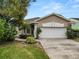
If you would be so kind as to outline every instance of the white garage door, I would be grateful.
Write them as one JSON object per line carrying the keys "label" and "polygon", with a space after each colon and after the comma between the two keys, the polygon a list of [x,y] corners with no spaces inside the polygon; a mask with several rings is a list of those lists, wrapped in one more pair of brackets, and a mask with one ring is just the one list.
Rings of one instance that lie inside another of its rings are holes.
{"label": "white garage door", "polygon": [[66,28],[41,28],[42,32],[40,33],[39,38],[66,38]]}

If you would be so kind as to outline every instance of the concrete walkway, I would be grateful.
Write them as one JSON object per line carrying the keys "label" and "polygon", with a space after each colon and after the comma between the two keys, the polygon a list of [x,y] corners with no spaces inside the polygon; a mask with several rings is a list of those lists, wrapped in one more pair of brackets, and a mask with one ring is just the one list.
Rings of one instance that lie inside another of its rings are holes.
{"label": "concrete walkway", "polygon": [[15,38],[16,41],[25,42],[27,40],[25,39]]}
{"label": "concrete walkway", "polygon": [[48,55],[50,59],[79,59],[79,42],[76,42],[72,40],[66,39],[42,39],[38,41],[42,42],[41,43],[43,47]]}

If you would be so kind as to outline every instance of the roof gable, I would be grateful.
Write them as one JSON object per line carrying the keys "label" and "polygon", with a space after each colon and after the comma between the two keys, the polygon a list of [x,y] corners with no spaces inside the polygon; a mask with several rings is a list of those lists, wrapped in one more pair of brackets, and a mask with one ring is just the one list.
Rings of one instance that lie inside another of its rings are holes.
{"label": "roof gable", "polygon": [[55,16],[63,19],[64,20],[68,22],[71,22],[63,16],[59,14],[53,13],[51,14],[46,16],[36,20],[37,22],[42,20],[51,16]]}

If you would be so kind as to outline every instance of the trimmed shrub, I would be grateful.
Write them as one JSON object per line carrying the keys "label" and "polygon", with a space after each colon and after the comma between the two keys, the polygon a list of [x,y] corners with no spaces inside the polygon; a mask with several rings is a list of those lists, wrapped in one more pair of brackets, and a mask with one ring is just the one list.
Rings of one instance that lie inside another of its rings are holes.
{"label": "trimmed shrub", "polygon": [[0,20],[0,42],[11,41],[13,41],[15,37],[16,33],[16,31],[15,27],[7,23],[5,20],[1,19]]}
{"label": "trimmed shrub", "polygon": [[5,32],[5,36],[7,39],[7,41],[13,41],[15,38],[16,32],[17,34],[15,27],[13,26],[7,26],[7,28]]}
{"label": "trimmed shrub", "polygon": [[76,37],[75,33],[71,30],[67,30],[67,38],[70,39],[74,39]]}
{"label": "trimmed shrub", "polygon": [[26,43],[31,44],[37,43],[36,42],[36,41],[34,37],[30,36],[26,38]]}
{"label": "trimmed shrub", "polygon": [[0,20],[0,41],[4,41],[5,36],[4,38],[5,31],[6,29],[5,28],[5,24],[6,22],[1,19]]}
{"label": "trimmed shrub", "polygon": [[67,33],[66,34],[68,39],[74,39],[79,37],[79,31],[77,30],[73,30],[70,26],[68,27],[67,28]]}

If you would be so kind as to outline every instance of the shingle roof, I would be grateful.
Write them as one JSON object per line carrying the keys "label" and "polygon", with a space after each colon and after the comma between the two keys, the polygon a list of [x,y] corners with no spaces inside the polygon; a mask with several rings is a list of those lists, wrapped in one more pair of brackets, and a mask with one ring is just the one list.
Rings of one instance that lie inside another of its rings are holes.
{"label": "shingle roof", "polygon": [[34,21],[38,19],[40,19],[40,17],[37,17],[28,19],[26,20],[30,21]]}
{"label": "shingle roof", "polygon": [[56,13],[51,13],[53,14],[50,14],[37,20],[38,21],[43,19],[52,15],[54,15],[58,17],[62,18],[67,21],[70,22],[69,19],[68,19],[61,15]]}
{"label": "shingle roof", "polygon": [[36,23],[36,20],[41,18],[39,17],[36,17],[32,18],[26,20],[30,22],[28,23]]}
{"label": "shingle roof", "polygon": [[69,19],[68,19],[61,15],[56,13],[51,13],[53,14],[50,14],[46,16],[42,17],[38,17],[27,19],[29,21],[32,23],[32,22],[36,22],[43,19],[52,15],[54,15],[58,17],[62,18],[67,21],[70,22]]}

